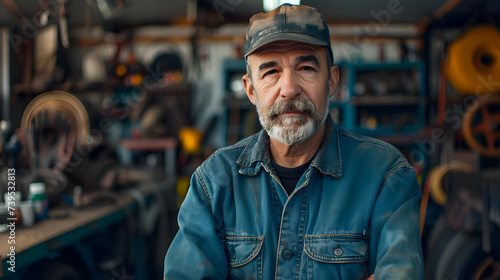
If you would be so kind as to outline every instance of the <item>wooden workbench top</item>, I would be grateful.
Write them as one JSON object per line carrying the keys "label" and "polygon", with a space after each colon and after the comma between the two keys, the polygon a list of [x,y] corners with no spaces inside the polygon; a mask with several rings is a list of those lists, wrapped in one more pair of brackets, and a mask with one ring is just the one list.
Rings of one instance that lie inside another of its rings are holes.
{"label": "wooden workbench top", "polygon": [[[16,225],[15,232],[15,244],[8,244],[8,239],[10,235],[10,231],[0,233],[0,257],[2,261],[7,258],[7,254],[10,250],[10,246],[15,246],[15,251],[16,255],[30,248],[47,241],[62,234],[69,232],[82,226],[87,225],[108,215],[124,207],[133,201],[132,197],[125,195],[116,195],[116,203],[102,206],[94,206],[81,209],[68,209],[70,215],[62,218],[49,218],[36,222],[34,226],[30,227],[23,227],[20,225]],[[60,209],[56,210],[49,210],[49,215],[54,216],[55,212],[60,213]]]}

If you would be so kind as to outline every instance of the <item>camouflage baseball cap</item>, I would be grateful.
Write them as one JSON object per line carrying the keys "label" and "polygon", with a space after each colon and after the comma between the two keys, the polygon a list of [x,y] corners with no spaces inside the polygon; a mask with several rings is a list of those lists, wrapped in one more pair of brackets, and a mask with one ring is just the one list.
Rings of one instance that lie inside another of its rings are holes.
{"label": "camouflage baseball cap", "polygon": [[333,65],[333,54],[331,48],[330,35],[328,26],[320,13],[314,8],[303,5],[298,5],[284,4],[267,13],[259,13],[253,16],[250,20],[246,35],[246,51],[245,58],[261,47],[269,43],[281,40],[289,40],[327,47],[330,52]]}

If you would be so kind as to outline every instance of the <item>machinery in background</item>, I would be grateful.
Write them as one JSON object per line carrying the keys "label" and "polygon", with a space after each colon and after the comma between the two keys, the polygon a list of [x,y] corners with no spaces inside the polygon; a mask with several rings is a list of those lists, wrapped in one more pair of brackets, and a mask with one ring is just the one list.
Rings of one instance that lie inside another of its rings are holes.
{"label": "machinery in background", "polygon": [[[433,148],[446,142],[445,138],[455,140],[454,146],[463,141],[462,148],[470,150],[469,155],[458,161],[446,161],[446,153],[458,155],[449,149],[435,149],[442,162],[433,167],[427,174],[424,186],[421,207],[421,229],[424,230],[426,218],[429,218],[428,206],[436,205],[440,214],[429,231],[425,243],[426,279],[432,280],[455,279],[500,279],[500,106],[500,89],[497,82],[500,78],[499,60],[500,56],[500,32],[493,24],[480,24],[467,27],[467,31],[448,45],[441,63],[440,84],[437,115],[437,127],[442,132],[440,137],[433,138]],[[451,86],[463,97],[454,97],[463,104],[448,104],[446,76]],[[461,128],[455,131],[455,137],[450,137],[442,127]],[[457,112],[461,105],[465,110]],[[455,120],[458,117],[460,121],[457,126]]]}

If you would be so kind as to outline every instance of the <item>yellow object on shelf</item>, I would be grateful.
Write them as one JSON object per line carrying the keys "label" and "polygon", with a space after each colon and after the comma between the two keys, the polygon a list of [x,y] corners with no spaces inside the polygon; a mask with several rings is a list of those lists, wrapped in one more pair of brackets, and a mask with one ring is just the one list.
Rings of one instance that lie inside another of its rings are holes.
{"label": "yellow object on shelf", "polygon": [[201,150],[201,143],[203,139],[203,134],[199,131],[193,128],[189,127],[185,127],[179,130],[179,139],[181,143],[182,148],[185,152],[193,154],[199,153]]}

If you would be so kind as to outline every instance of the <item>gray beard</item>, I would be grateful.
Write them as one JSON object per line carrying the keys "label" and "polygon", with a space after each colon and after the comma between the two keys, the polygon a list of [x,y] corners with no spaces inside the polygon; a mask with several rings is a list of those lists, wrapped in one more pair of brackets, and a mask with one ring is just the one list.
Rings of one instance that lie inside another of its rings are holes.
{"label": "gray beard", "polygon": [[[326,94],[325,107],[318,110],[309,99],[302,98],[294,99],[290,101],[280,101],[272,105],[267,112],[262,112],[257,98],[256,106],[259,117],[259,121],[270,137],[288,146],[297,145],[303,142],[316,133],[326,120],[329,112],[328,108],[329,104],[329,94]],[[296,115],[284,116],[280,114],[291,111],[298,111],[306,114],[304,115]]]}

